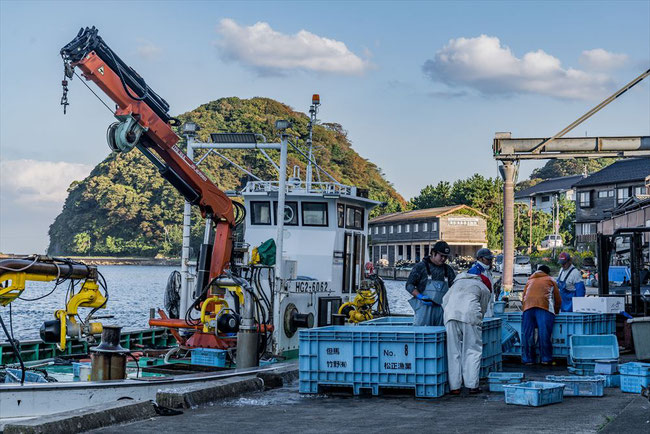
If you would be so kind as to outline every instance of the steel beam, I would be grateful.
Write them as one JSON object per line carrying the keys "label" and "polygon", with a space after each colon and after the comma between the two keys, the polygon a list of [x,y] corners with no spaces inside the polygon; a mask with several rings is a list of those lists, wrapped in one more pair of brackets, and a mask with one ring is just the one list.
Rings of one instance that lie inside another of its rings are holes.
{"label": "steel beam", "polygon": [[610,137],[587,137],[559,138],[545,145],[543,152],[536,153],[532,152],[547,139],[543,138],[510,138],[508,133],[498,133],[493,142],[493,150],[494,158],[498,160],[547,159],[588,158],[617,157],[641,157],[650,156],[650,136]]}

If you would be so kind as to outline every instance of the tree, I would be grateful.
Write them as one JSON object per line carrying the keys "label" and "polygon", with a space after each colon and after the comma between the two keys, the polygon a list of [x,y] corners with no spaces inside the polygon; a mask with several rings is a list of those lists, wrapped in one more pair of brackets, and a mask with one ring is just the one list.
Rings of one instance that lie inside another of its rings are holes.
{"label": "tree", "polygon": [[436,186],[428,185],[421,190],[419,196],[414,197],[411,201],[411,203],[414,209],[422,209],[433,208],[451,205],[453,204],[452,197],[452,191],[451,184],[446,181],[440,181]]}
{"label": "tree", "polygon": [[616,161],[616,158],[604,158],[596,159],[574,158],[576,159],[556,160],[550,160],[542,167],[534,170],[530,178],[533,179],[547,179],[565,176],[582,174],[586,171],[588,173],[592,173],[600,170]]}
{"label": "tree", "polygon": [[[183,197],[167,182],[163,179],[141,153],[133,151],[126,154],[109,154],[106,159],[96,166],[85,180],[71,184],[63,210],[49,228],[50,244],[48,251],[52,255],[171,256],[181,254]],[[194,120],[201,128],[198,140],[209,142],[209,133],[217,131],[261,133],[271,142],[277,134],[273,124],[279,119],[287,119],[293,124],[289,133],[297,137],[296,145],[304,149],[307,136],[309,119],[305,114],[293,111],[290,107],[268,98],[241,99],[233,97],[212,101],[177,117],[182,121]],[[404,210],[408,205],[383,176],[376,165],[364,159],[354,151],[343,127],[335,123],[314,127],[313,138],[317,162],[340,182],[369,190],[369,198],[387,203],[385,207],[373,210],[372,216],[382,212],[395,212]],[[242,189],[249,177],[218,157],[210,155],[201,164],[201,169],[223,190]],[[264,179],[278,179],[275,170],[259,153],[224,150],[224,155]],[[203,238],[203,221],[196,206],[193,210],[191,234],[192,245],[197,246]],[[298,165],[305,174],[305,160],[290,147],[287,164],[291,168]],[[279,151],[268,151],[277,162]],[[199,159],[207,151],[198,151],[194,156]],[[182,138],[178,144],[181,149],[186,146]],[[98,149],[105,149],[105,145],[99,144]]]}

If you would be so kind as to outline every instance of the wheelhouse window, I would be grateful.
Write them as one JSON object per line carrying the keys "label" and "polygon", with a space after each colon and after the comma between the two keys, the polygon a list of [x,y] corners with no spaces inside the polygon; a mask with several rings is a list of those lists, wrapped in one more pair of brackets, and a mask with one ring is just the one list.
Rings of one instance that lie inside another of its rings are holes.
{"label": "wheelhouse window", "polygon": [[251,201],[251,221],[252,225],[271,225],[270,202],[255,201]]}
{"label": "wheelhouse window", "polygon": [[[298,226],[298,206],[297,202],[285,202],[284,219],[284,224],[290,226]],[[274,200],[274,220],[276,224],[278,223],[277,210],[278,206],[278,202]]]}
{"label": "wheelhouse window", "polygon": [[[349,229],[363,230],[364,220],[364,209],[362,208],[351,206],[346,206],[346,212],[345,227]],[[392,234],[392,225],[390,231]]]}
{"label": "wheelhouse window", "polygon": [[328,226],[328,220],[327,203],[315,202],[302,202],[302,222],[303,226]]}
{"label": "wheelhouse window", "polygon": [[583,208],[588,208],[592,206],[591,201],[591,192],[587,191],[588,192],[580,192],[579,195],[579,199],[580,207]]}
{"label": "wheelhouse window", "polygon": [[345,221],[345,206],[342,204],[337,204],[337,224],[339,228],[340,228],[344,227]]}

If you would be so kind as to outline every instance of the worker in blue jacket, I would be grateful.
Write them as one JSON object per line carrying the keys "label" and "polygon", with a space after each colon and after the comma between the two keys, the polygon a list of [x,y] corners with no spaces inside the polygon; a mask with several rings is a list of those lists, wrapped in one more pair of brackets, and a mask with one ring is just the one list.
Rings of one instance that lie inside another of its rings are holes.
{"label": "worker in blue jacket", "polygon": [[562,300],[561,311],[566,312],[572,312],[573,308],[572,299],[575,297],[584,297],[586,293],[586,289],[582,278],[582,274],[578,269],[573,266],[571,256],[566,252],[562,252],[558,257],[558,263],[562,266],[557,279],[557,283]]}

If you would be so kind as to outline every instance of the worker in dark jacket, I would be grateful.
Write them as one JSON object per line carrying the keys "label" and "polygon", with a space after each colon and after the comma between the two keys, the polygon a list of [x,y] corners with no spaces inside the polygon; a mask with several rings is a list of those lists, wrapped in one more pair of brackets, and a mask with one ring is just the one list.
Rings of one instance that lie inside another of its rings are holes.
{"label": "worker in dark jacket", "polygon": [[413,297],[408,301],[414,311],[414,326],[444,326],[442,302],[443,297],[453,283],[455,276],[455,272],[446,262],[450,252],[449,245],[443,241],[439,241],[433,247],[429,256],[425,257],[422,261],[415,265],[410,274],[406,283],[406,289]]}

